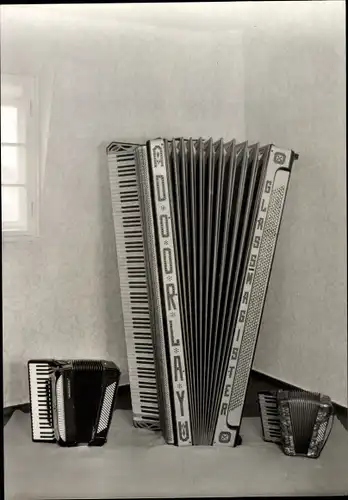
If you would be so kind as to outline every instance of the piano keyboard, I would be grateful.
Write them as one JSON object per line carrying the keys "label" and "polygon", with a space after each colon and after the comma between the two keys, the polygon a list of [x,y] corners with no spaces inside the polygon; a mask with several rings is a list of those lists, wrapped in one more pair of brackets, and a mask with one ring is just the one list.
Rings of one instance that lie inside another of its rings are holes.
{"label": "piano keyboard", "polygon": [[117,143],[112,143],[108,148],[108,160],[111,195],[121,293],[129,372],[134,425],[154,429],[159,428],[159,413],[156,378],[147,286],[143,233],[136,173],[135,152],[137,145]]}
{"label": "piano keyboard", "polygon": [[280,443],[282,441],[281,436],[280,419],[277,400],[277,395],[276,391],[265,391],[258,394],[259,405],[261,417],[261,421],[263,429],[263,434],[264,440],[276,443]]}
{"label": "piano keyboard", "polygon": [[32,359],[28,364],[30,401],[30,405],[32,428],[32,437],[33,441],[41,441],[54,442],[55,438],[53,423],[53,417],[50,402],[48,387],[50,383],[50,375],[53,371],[48,362],[36,362]]}

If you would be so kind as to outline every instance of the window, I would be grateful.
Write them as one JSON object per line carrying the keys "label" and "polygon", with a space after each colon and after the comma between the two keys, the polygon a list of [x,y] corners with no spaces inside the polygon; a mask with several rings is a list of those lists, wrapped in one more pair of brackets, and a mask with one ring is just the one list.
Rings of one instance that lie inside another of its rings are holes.
{"label": "window", "polygon": [[38,152],[38,134],[36,118],[36,90],[35,79],[28,77],[23,77],[11,75],[2,75],[1,80],[1,184],[2,206],[2,230],[3,238],[15,239],[19,237],[33,236],[37,234],[38,224],[38,219],[37,215],[39,171]]}

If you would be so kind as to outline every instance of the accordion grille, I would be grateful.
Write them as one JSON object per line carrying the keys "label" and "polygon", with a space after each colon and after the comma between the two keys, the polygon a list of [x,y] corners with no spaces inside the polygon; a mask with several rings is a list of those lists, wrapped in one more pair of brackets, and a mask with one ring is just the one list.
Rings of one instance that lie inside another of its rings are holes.
{"label": "accordion grille", "polygon": [[101,361],[95,360],[75,360],[77,361],[72,361],[72,366],[74,370],[79,371],[86,371],[90,372],[101,371],[103,370],[103,365]]}
{"label": "accordion grille", "polygon": [[56,386],[56,394],[57,416],[57,421],[59,436],[63,441],[66,441],[66,426],[65,422],[64,393],[63,380],[63,376],[60,376],[57,381]]}
{"label": "accordion grille", "polygon": [[282,213],[282,207],[285,194],[285,189],[282,185],[280,188],[275,189],[272,195],[269,210],[269,216],[266,225],[261,245],[258,266],[258,271],[253,284],[252,295],[245,327],[245,331],[241,346],[241,351],[236,372],[236,383],[232,395],[230,407],[231,411],[243,404],[244,393],[249,375],[253,352],[253,347],[255,343],[257,334],[257,326],[259,323],[263,306],[263,299],[267,285],[270,268],[272,261],[274,248],[279,225]]}
{"label": "accordion grille", "polygon": [[294,450],[296,454],[307,454],[312,437],[315,423],[317,418],[319,406],[320,395],[317,393],[298,391],[288,391],[288,398],[289,412],[293,436],[293,440]]}
{"label": "accordion grille", "polygon": [[115,391],[116,387],[116,382],[114,382],[106,388],[104,397],[98,425],[97,432],[98,433],[107,428],[113,404]]}
{"label": "accordion grille", "polygon": [[291,420],[293,431],[295,452],[298,454],[305,454],[307,453],[312,436],[314,426],[318,411],[318,406],[315,402],[308,400],[290,400],[289,404]]}
{"label": "accordion grille", "polygon": [[318,441],[322,441],[324,440],[327,433],[327,424],[326,422],[322,422],[319,427],[318,432],[317,439]]}

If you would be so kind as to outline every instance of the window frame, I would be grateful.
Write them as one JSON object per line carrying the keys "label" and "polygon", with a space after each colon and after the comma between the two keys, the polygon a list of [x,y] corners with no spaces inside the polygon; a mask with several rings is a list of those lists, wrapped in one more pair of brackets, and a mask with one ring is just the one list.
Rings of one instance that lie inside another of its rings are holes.
{"label": "window frame", "polygon": [[[8,97],[1,92],[1,106],[14,105],[19,108],[21,118],[24,122],[22,126],[24,127],[24,142],[20,142],[23,138],[19,137],[19,142],[13,143],[12,146],[25,147],[25,180],[24,184],[20,182],[11,184],[1,182],[1,186],[25,186],[27,195],[26,204],[26,229],[16,228],[16,224],[2,224],[2,237],[3,241],[16,241],[29,240],[33,239],[39,235],[39,198],[40,174],[39,141],[39,119],[38,82],[36,76],[7,74],[1,74],[1,88],[4,84],[10,86],[21,86],[24,95],[20,98]],[[1,142],[1,145],[10,145],[12,143]]]}

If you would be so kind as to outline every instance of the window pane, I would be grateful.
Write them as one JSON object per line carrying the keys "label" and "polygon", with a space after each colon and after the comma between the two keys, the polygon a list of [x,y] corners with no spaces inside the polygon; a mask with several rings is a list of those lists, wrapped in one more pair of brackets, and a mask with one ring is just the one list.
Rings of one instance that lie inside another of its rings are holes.
{"label": "window pane", "polygon": [[14,106],[1,106],[1,141],[7,143],[13,143],[18,142],[18,108]]}
{"label": "window pane", "polygon": [[27,215],[26,202],[27,204],[26,189],[23,187],[7,186],[2,186],[2,223],[3,229],[26,229]]}
{"label": "window pane", "polygon": [[1,80],[1,98],[2,100],[9,99],[17,99],[22,97],[23,95],[23,85],[20,83],[8,82],[2,75]]}
{"label": "window pane", "polygon": [[7,146],[1,145],[1,176],[2,184],[24,184],[26,180],[25,169],[25,147],[21,146]]}

